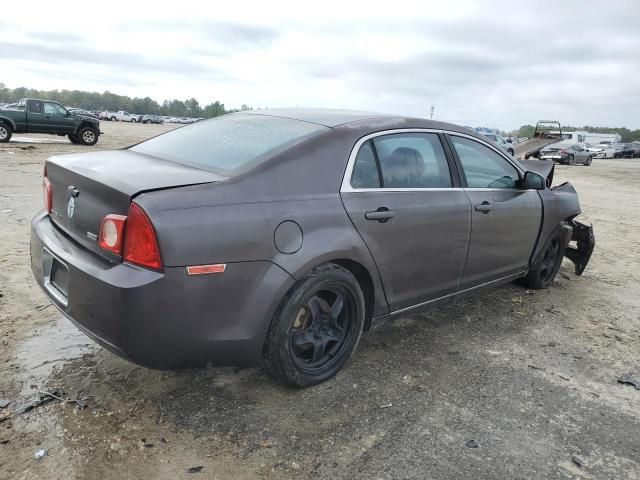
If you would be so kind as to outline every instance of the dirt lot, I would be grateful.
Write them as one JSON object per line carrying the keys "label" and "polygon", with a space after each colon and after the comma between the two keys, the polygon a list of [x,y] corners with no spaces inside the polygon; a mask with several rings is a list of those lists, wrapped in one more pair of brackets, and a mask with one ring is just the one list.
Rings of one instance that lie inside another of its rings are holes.
{"label": "dirt lot", "polygon": [[[52,154],[122,147],[172,127],[102,122],[105,133],[96,147],[75,146],[56,137],[40,137],[49,143],[13,142],[0,147],[0,397],[12,403],[0,411],[0,479],[277,478],[640,478],[640,391],[616,381],[622,374],[635,371],[640,379],[640,160],[595,160],[591,167],[558,167],[555,182],[570,179],[580,193],[586,221],[593,222],[598,244],[584,277],[574,277],[569,263],[564,263],[554,287],[546,291],[529,292],[513,285],[442,304],[425,313],[396,319],[365,335],[352,364],[335,379],[312,389],[294,390],[275,385],[261,370],[213,369],[162,373],[134,366],[97,347],[59,314],[32,280],[29,264],[29,220],[42,205],[41,176],[44,160]],[[86,408],[56,400],[37,406],[31,402],[44,390],[66,399],[80,399]],[[39,460],[33,454],[43,448],[47,455]],[[19,414],[25,404],[35,408]]]}

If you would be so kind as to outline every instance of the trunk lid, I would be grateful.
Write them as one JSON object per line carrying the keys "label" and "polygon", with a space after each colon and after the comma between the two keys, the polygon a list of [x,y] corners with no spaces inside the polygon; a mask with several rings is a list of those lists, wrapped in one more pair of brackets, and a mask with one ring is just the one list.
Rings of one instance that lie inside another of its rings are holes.
{"label": "trunk lid", "polygon": [[51,220],[63,230],[77,241],[93,251],[108,259],[114,260],[118,257],[100,248],[96,242],[102,220],[108,214],[128,215],[130,202],[139,193],[204,183],[220,182],[226,178],[217,174],[127,150],[120,150],[58,156],[52,157],[46,161],[47,176],[52,185],[53,190]]}

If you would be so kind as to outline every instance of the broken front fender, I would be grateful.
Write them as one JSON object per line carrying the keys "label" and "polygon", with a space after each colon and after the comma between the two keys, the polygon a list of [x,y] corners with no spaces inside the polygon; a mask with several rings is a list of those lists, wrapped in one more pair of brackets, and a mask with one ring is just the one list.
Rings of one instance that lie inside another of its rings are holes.
{"label": "broken front fender", "polygon": [[595,238],[593,232],[593,227],[574,220],[567,222],[573,228],[571,241],[576,242],[576,246],[569,244],[566,248],[564,256],[571,260],[575,266],[575,275],[582,275],[591,257],[595,244]]}

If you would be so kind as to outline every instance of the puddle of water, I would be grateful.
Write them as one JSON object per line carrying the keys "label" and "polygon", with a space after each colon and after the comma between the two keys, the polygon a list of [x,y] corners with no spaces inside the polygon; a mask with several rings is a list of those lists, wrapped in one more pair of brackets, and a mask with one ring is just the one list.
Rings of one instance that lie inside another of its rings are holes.
{"label": "puddle of water", "polygon": [[34,384],[41,385],[55,367],[61,366],[66,362],[78,358],[84,354],[96,351],[99,347],[65,318],[59,318],[55,323],[34,332],[32,336],[17,346],[16,358],[20,368],[16,379],[22,383],[22,396],[29,396],[32,392],[30,385]]}

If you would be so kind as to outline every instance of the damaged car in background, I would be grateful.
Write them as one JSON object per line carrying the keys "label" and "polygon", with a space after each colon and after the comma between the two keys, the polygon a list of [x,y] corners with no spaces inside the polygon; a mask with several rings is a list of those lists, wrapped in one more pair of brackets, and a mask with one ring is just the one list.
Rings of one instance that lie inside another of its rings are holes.
{"label": "damaged car in background", "polygon": [[44,209],[31,222],[31,266],[36,280],[59,310],[92,339],[120,356],[148,367],[164,369],[208,365],[262,365],[277,379],[292,386],[311,386],[335,376],[356,350],[361,334],[382,318],[412,313],[443,299],[516,280],[532,290],[551,286],[565,256],[575,264],[575,274],[582,275],[595,245],[592,228],[575,220],[581,211],[577,193],[569,182],[552,187],[554,163],[534,160],[522,164],[485,137],[458,126],[428,120],[359,112],[300,108],[234,113],[174,130],[122,150],[55,156],[46,161],[43,181]]}
{"label": "damaged car in background", "polygon": [[589,150],[584,148],[581,144],[576,144],[568,146],[564,145],[554,144],[544,148],[539,155],[540,160],[549,160],[563,164],[572,165],[579,163],[589,167],[592,163],[593,155]]}

